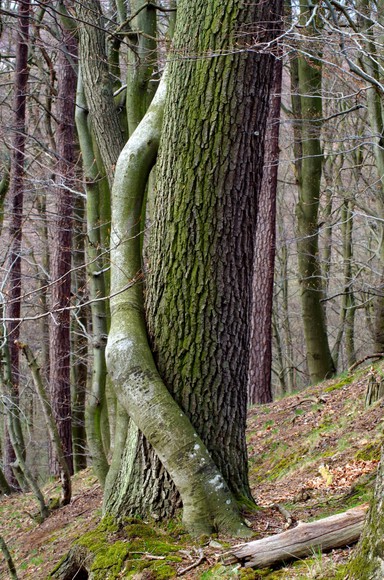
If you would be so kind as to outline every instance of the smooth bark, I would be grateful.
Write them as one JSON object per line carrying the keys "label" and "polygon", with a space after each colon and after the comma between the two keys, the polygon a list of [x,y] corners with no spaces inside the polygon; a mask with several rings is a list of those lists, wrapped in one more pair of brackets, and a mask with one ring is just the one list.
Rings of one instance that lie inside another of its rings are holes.
{"label": "smooth bark", "polygon": [[321,93],[322,73],[320,41],[315,24],[304,25],[310,17],[313,6],[309,11],[307,2],[300,2],[302,33],[310,39],[302,45],[307,54],[298,54],[296,62],[291,60],[293,93],[292,102],[295,120],[295,162],[299,196],[296,208],[298,261],[301,290],[302,314],[307,355],[307,364],[311,382],[314,383],[334,375],[335,369],[329,346],[325,314],[322,302],[323,294],[322,274],[320,265],[319,248],[318,216],[323,158],[320,139],[321,135],[322,101]]}
{"label": "smooth bark", "polygon": [[88,241],[87,248],[89,284],[89,289],[91,301],[92,333],[93,363],[91,389],[87,406],[87,436],[92,463],[99,480],[103,486],[109,468],[103,443],[102,428],[102,413],[106,406],[106,399],[105,394],[107,373],[105,357],[105,350],[108,332],[108,302],[105,279],[104,245],[101,234],[101,225],[103,218],[101,211],[101,192],[99,187],[100,177],[94,153],[91,131],[88,122],[88,112],[83,90],[82,77],[80,73],[78,82],[76,116],[76,124],[82,156],[85,185],[87,197],[87,235]]}
{"label": "smooth bark", "polygon": [[87,467],[87,444],[85,420],[85,414],[89,359],[88,354],[88,338],[87,333],[89,309],[83,304],[87,297],[87,277],[85,268],[86,258],[85,246],[86,240],[86,231],[84,226],[85,216],[85,202],[83,196],[77,195],[74,200],[74,220],[72,258],[73,268],[71,285],[73,294],[79,307],[77,311],[72,312],[71,323],[71,359],[70,378],[71,388],[73,459],[75,473]]}
{"label": "smooth bark", "polygon": [[[157,75],[155,75],[157,67],[157,39],[156,41],[157,28],[156,7],[152,4],[148,3],[146,8],[140,10],[138,14],[133,20],[131,24],[133,31],[137,34],[130,34],[134,45],[129,52],[129,60],[127,72],[127,97],[126,101],[129,135],[131,135],[140,122],[148,108],[157,88]],[[135,13],[144,6],[141,0],[131,0],[131,13]]]}

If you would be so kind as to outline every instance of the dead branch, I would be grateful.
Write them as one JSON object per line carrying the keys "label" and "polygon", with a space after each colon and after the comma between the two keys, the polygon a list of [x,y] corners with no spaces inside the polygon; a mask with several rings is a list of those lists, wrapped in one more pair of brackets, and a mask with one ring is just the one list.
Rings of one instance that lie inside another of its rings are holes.
{"label": "dead branch", "polygon": [[367,360],[374,358],[380,358],[384,357],[384,353],[374,353],[376,354],[367,355],[361,359],[355,362],[348,370],[348,372],[350,372],[354,370],[363,363]]}
{"label": "dead branch", "polygon": [[340,514],[309,523],[301,523],[295,528],[270,537],[236,546],[222,556],[224,564],[231,564],[239,561],[243,566],[260,568],[272,566],[280,562],[307,556],[318,550],[323,551],[353,544],[358,540],[362,530],[368,505],[363,505]]}

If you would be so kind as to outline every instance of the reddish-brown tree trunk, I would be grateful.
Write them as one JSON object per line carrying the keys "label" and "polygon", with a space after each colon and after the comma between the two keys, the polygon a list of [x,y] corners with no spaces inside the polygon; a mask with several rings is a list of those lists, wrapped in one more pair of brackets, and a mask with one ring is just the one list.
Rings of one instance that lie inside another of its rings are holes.
{"label": "reddish-brown tree trunk", "polygon": [[258,202],[258,209],[255,242],[255,251],[253,281],[252,314],[250,348],[250,359],[248,379],[248,403],[253,404],[264,404],[272,401],[271,376],[272,354],[272,311],[275,251],[276,228],[276,196],[279,150],[279,124],[281,96],[282,60],[275,60],[273,87],[270,97],[270,109],[265,141],[264,164],[263,180]]}
{"label": "reddish-brown tree trunk", "polygon": [[[21,255],[23,207],[25,144],[25,128],[27,85],[29,72],[28,65],[29,22],[30,0],[20,0],[18,8],[18,38],[16,46],[16,58],[13,109],[14,116],[11,161],[10,185],[9,192],[11,208],[10,229],[10,243],[7,280],[7,296],[6,315],[9,320],[7,326],[12,372],[12,387],[14,391],[15,410],[18,406],[17,404],[19,388],[19,350],[15,344],[19,337],[21,304]],[[15,454],[7,434],[5,449],[5,475],[10,484],[17,487],[17,483],[11,465],[15,460]]]}
{"label": "reddish-brown tree trunk", "polygon": [[[77,48],[76,40],[70,31],[63,29],[63,43],[58,59],[58,112],[59,124],[57,132],[57,151],[58,155],[57,174],[56,213],[53,231],[52,266],[52,291],[51,298],[52,318],[50,330],[50,385],[52,406],[71,473],[73,472],[71,425],[70,357],[70,312],[68,308],[70,302],[71,282],[71,262],[72,224],[75,148],[75,101],[77,76],[75,68]],[[58,472],[57,461],[52,457],[51,469],[54,473]]]}

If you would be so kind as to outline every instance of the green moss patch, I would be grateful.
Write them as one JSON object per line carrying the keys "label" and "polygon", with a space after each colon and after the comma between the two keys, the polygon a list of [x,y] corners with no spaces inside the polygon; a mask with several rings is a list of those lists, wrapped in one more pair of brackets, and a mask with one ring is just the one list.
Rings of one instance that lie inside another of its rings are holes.
{"label": "green moss patch", "polygon": [[324,392],[327,393],[337,390],[341,389],[343,387],[352,383],[354,379],[354,376],[349,376],[345,378],[329,386],[330,387],[325,388]]}
{"label": "green moss patch", "polygon": [[90,553],[91,562],[89,570],[95,580],[113,580],[121,577],[122,571],[125,577],[129,577],[145,569],[149,573],[148,578],[163,579],[175,577],[176,571],[172,564],[182,562],[182,558],[177,555],[180,545],[176,545],[169,536],[162,530],[156,529],[148,524],[141,522],[134,521],[120,528],[112,518],[104,518],[94,531],[85,534],[76,542],[79,547],[86,548]]}
{"label": "green moss patch", "polygon": [[381,456],[381,451],[382,441],[375,441],[367,444],[358,451],[355,455],[355,460],[361,460],[366,461],[375,460],[379,461]]}

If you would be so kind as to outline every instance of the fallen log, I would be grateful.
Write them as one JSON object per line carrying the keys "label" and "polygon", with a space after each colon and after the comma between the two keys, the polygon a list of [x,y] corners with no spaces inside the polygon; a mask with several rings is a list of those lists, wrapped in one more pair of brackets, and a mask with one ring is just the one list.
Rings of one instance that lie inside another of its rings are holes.
{"label": "fallen log", "polygon": [[282,562],[297,558],[301,558],[312,554],[317,551],[324,551],[353,544],[358,540],[362,530],[368,505],[363,505],[340,514],[335,515],[310,523],[301,523],[293,529],[269,537],[232,547],[230,551],[226,552],[222,557],[224,565],[239,562],[245,567],[253,567],[258,568],[269,567]]}

